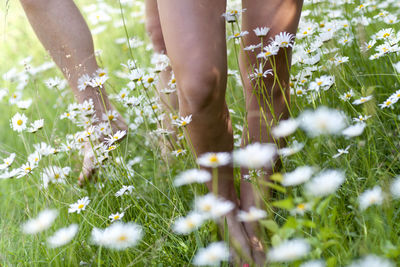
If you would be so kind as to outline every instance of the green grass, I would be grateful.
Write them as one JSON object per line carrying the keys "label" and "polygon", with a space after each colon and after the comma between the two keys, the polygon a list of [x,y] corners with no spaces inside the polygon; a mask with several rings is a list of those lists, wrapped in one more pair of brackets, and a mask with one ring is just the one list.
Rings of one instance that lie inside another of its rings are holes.
{"label": "green grass", "polygon": [[[205,186],[198,185],[175,188],[172,183],[177,173],[197,166],[190,152],[169,162],[162,159],[160,148],[149,133],[158,127],[145,119],[145,123],[130,133],[96,177],[105,187],[92,183],[83,188],[76,186],[81,166],[81,157],[77,152],[61,153],[44,158],[32,174],[19,179],[14,178],[0,181],[0,266],[76,266],[83,262],[91,265],[116,266],[189,266],[197,250],[213,241],[222,240],[214,222],[205,223],[198,231],[186,236],[178,236],[171,230],[176,217],[185,216],[191,209],[194,196],[207,193]],[[399,55],[394,53],[373,61],[368,59],[370,54],[361,53],[359,47],[380,29],[390,27],[400,31],[399,24],[389,26],[375,20],[368,26],[350,26],[349,33],[355,37],[354,42],[345,46],[338,44],[338,37],[324,44],[321,48],[338,49],[336,53],[351,58],[348,63],[330,67],[327,62],[335,53],[321,53],[320,68],[309,77],[309,82],[323,75],[335,75],[335,83],[328,91],[321,91],[312,98],[292,96],[291,111],[295,118],[304,110],[324,105],[341,110],[351,119],[360,115],[372,115],[362,136],[349,139],[339,136],[325,136],[310,138],[300,130],[286,140],[290,143],[295,140],[306,144],[301,152],[284,159],[280,172],[290,171],[301,165],[318,166],[321,170],[331,168],[345,170],[346,181],[336,193],[328,197],[313,200],[313,208],[303,216],[294,216],[289,212],[296,204],[308,201],[301,187],[282,189],[276,181],[275,186],[283,192],[276,192],[268,204],[268,218],[262,222],[267,249],[287,239],[298,237],[306,238],[313,248],[305,259],[325,259],[328,267],[348,265],[354,259],[369,254],[376,254],[400,263],[399,218],[399,201],[389,195],[391,183],[399,171],[399,108],[395,104],[393,109],[381,109],[378,105],[399,88],[400,77],[391,64],[399,61]],[[54,68],[30,77],[22,99],[33,98],[33,104],[25,113],[29,120],[45,119],[45,127],[36,134],[14,132],[10,127],[10,119],[19,109],[8,102],[9,95],[0,102],[0,159],[11,153],[17,154],[13,169],[25,163],[28,155],[34,151],[33,144],[45,142],[56,148],[65,141],[67,135],[78,131],[77,126],[58,118],[74,100],[71,92],[64,94],[46,88],[44,81],[51,77],[62,77],[59,70]],[[113,94],[126,86],[126,81],[113,74],[124,69],[120,64],[133,57],[141,68],[150,67],[151,51],[144,49],[149,42],[144,29],[143,15],[133,18],[129,15],[132,11],[143,13],[141,2],[136,5],[123,8],[127,24],[126,29],[129,36],[144,40],[145,45],[130,50],[126,45],[119,45],[114,42],[115,38],[126,37],[124,28],[113,29],[112,22],[121,19],[121,14],[113,14],[113,21],[105,23],[110,28],[94,37],[95,47],[103,51],[97,61],[111,73],[106,89]],[[1,2],[0,75],[14,67],[19,71],[23,71],[20,61],[28,56],[32,57],[31,65],[36,66],[51,60],[34,35],[17,1]],[[89,241],[92,227],[104,228],[110,225],[109,215],[118,211],[125,211],[124,222],[132,221],[143,226],[144,238],[136,247],[121,252],[95,246]],[[49,230],[35,235],[25,235],[20,226],[46,208],[58,209],[59,215]],[[241,87],[231,75],[228,80],[227,103],[235,112],[232,116],[235,134],[240,133],[235,126],[243,124],[245,110]],[[48,165],[69,166],[73,169],[65,184],[52,184],[46,189],[41,188],[41,170]],[[72,223],[79,224],[79,233],[68,245],[54,249],[48,247],[45,240],[58,229]],[[358,195],[378,184],[387,194],[383,204],[359,211]],[[328,15],[333,5],[327,2],[308,4],[304,10],[312,10],[310,17],[319,23],[331,20]],[[359,106],[340,100],[339,96],[351,89],[356,93],[354,99],[372,94],[374,99]],[[86,195],[91,201],[86,210],[79,214],[68,214],[68,206]],[[351,19],[358,16],[354,11],[356,4],[342,4],[334,8],[343,11],[343,18]],[[118,198],[114,195],[123,185],[131,185],[135,187],[132,193]],[[0,78],[0,88],[7,88],[11,94],[16,91],[16,84]],[[229,69],[237,69],[233,44],[230,40]],[[127,162],[137,156],[143,158],[133,166],[134,176],[127,172]],[[349,153],[333,159],[338,149],[351,145]],[[138,116],[117,105],[131,122]],[[304,65],[296,64],[291,71],[293,77],[304,69]],[[275,266],[300,266],[300,261]],[[118,11],[119,5],[114,1],[105,1]],[[388,11],[398,15],[400,8],[389,7]],[[80,8],[96,1],[79,1]],[[136,89],[132,95],[139,96],[144,92]],[[153,89],[146,92],[151,96],[157,95]],[[371,17],[378,11],[371,11],[365,15]],[[313,42],[310,38],[297,43]],[[124,159],[118,164],[117,157]],[[181,147],[188,146],[182,141]]]}

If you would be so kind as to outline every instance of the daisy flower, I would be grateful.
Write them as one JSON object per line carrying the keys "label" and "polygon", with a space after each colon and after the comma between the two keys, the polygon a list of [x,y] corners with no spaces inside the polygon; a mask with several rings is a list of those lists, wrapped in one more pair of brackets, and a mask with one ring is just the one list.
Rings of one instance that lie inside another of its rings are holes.
{"label": "daisy flower", "polygon": [[365,191],[360,195],[358,199],[359,201],[359,205],[361,210],[366,210],[369,206],[374,205],[381,205],[383,201],[383,194],[381,188],[378,186],[376,186],[372,189],[370,189]]}
{"label": "daisy flower", "polygon": [[121,189],[116,192],[115,195],[117,197],[119,197],[125,194],[130,193],[131,193],[134,188],[134,186],[130,185],[129,186],[123,185]]}
{"label": "daisy flower", "polygon": [[360,115],[356,118],[353,118],[354,123],[355,122],[361,122],[359,123],[364,122],[368,119],[372,117],[369,115]]}
{"label": "daisy flower", "polygon": [[206,218],[217,219],[223,216],[232,211],[235,205],[231,202],[222,198],[220,198],[216,197],[213,193],[209,193],[209,194],[199,197],[198,196],[195,200],[195,209],[196,211],[201,213]]}
{"label": "daisy flower", "polygon": [[252,80],[260,78],[265,78],[269,75],[273,75],[273,73],[272,69],[269,69],[265,71],[263,69],[263,65],[261,64],[259,64],[259,68],[254,70],[254,73],[250,74],[249,76],[251,79]]}
{"label": "daisy flower", "polygon": [[22,228],[25,233],[28,234],[35,234],[39,232],[43,231],[47,229],[52,225],[58,214],[58,210],[50,210],[46,209],[46,210],[41,211],[36,218],[30,220],[23,224]]}
{"label": "daisy flower", "polygon": [[192,120],[192,116],[190,113],[190,115],[183,117],[177,118],[174,122],[173,120],[173,124],[180,127],[184,127],[188,125]]}
{"label": "daisy flower", "polygon": [[124,130],[122,131],[121,130],[117,131],[114,135],[109,135],[109,137],[107,138],[105,138],[105,142],[106,142],[108,146],[112,145],[113,143],[118,141],[122,139],[126,134],[126,131]]}
{"label": "daisy flower", "polygon": [[226,165],[230,163],[231,157],[229,153],[225,152],[219,152],[215,153],[213,152],[209,152],[204,154],[203,154],[198,157],[197,162],[200,165],[204,167],[208,167],[215,168],[221,166]]}
{"label": "daisy flower", "polygon": [[343,130],[342,133],[345,137],[349,138],[358,136],[362,134],[365,128],[366,124],[364,123],[357,123],[354,125],[352,125]]}
{"label": "daisy flower", "polygon": [[211,180],[211,175],[208,171],[204,170],[194,169],[190,169],[179,174],[174,181],[174,185],[178,187],[184,185],[194,183],[203,183],[207,182]]}
{"label": "daisy flower", "polygon": [[333,156],[332,157],[332,158],[336,158],[344,154],[348,154],[349,153],[348,149],[350,148],[350,145],[348,146],[344,149],[340,149],[336,150],[339,152]]}
{"label": "daisy flower", "polygon": [[28,130],[29,132],[34,133],[38,131],[38,130],[43,128],[44,124],[44,119],[39,119],[41,120],[35,120],[32,124],[31,122],[31,126]]}
{"label": "daisy flower", "polygon": [[103,229],[93,228],[92,233],[92,242],[97,245],[102,246],[109,248],[119,250],[123,250],[135,246],[139,242],[143,235],[142,228],[138,225],[134,223],[126,223],[116,222],[107,228]]}
{"label": "daisy flower", "polygon": [[249,211],[246,211],[240,210],[237,215],[238,220],[241,221],[246,222],[257,221],[266,217],[267,215],[266,211],[255,207],[251,207],[250,206]]}
{"label": "daisy flower", "polygon": [[361,98],[354,101],[353,102],[354,105],[359,105],[364,103],[367,102],[373,98],[373,97],[371,94],[370,96],[362,97]]}
{"label": "daisy flower", "polygon": [[396,265],[394,263],[387,259],[379,257],[375,255],[368,255],[361,259],[354,262],[350,265],[347,267],[395,267]]}
{"label": "daisy flower", "polygon": [[318,110],[312,111],[308,110],[303,112],[299,117],[300,127],[307,132],[309,136],[313,137],[325,134],[339,134],[346,125],[346,119],[342,112],[335,109],[330,109],[326,107],[322,106],[317,109]]}
{"label": "daisy flower", "polygon": [[400,197],[400,176],[397,176],[395,180],[391,183],[390,192],[391,190],[392,195],[395,199],[399,199]]}
{"label": "daisy flower", "polygon": [[307,166],[299,166],[301,167],[297,167],[294,171],[286,173],[283,176],[282,185],[285,186],[295,186],[303,183],[309,180],[313,174],[315,170],[313,167]]}
{"label": "daisy flower", "polygon": [[176,157],[178,157],[178,156],[186,154],[187,151],[184,149],[178,149],[173,151],[170,153]]}
{"label": "daisy flower", "polygon": [[199,249],[199,250],[196,254],[193,261],[193,264],[197,266],[219,266],[221,261],[227,261],[229,257],[229,250],[227,246],[224,242],[216,242],[209,244],[208,247]]}
{"label": "daisy flower", "polygon": [[14,115],[11,120],[11,126],[14,131],[21,132],[26,129],[27,117],[23,114],[18,113]]}
{"label": "daisy flower", "polygon": [[300,151],[304,148],[304,143],[301,143],[297,141],[296,141],[290,146],[282,148],[277,151],[277,154],[283,157],[287,157],[299,152]]}
{"label": "daisy flower", "polygon": [[309,195],[317,197],[321,197],[329,195],[335,192],[345,180],[344,172],[337,170],[326,170],[321,172],[309,182],[305,186],[305,190]]}
{"label": "daisy flower", "polygon": [[282,32],[278,34],[277,34],[274,39],[271,39],[273,44],[279,47],[292,47],[294,43],[295,35],[287,32]]}
{"label": "daisy flower", "polygon": [[267,258],[272,262],[290,262],[305,257],[310,251],[310,246],[308,242],[304,239],[294,239],[285,241],[279,245],[272,248],[268,251]]}
{"label": "daisy flower", "polygon": [[69,206],[68,213],[72,213],[77,212],[78,214],[83,210],[85,210],[87,205],[90,203],[90,199],[87,197],[83,197],[85,198],[80,199],[75,203],[74,203]]}
{"label": "daisy flower", "polygon": [[299,123],[297,120],[293,119],[289,119],[287,120],[283,120],[279,122],[279,124],[272,129],[272,133],[275,138],[280,138],[288,136],[294,133],[297,129],[299,125]]}
{"label": "daisy flower", "polygon": [[16,156],[16,154],[15,153],[11,153],[9,156],[9,157],[3,159],[3,163],[1,164],[0,165],[0,170],[3,170],[8,168],[13,163]]}
{"label": "daisy flower", "polygon": [[235,163],[243,167],[254,169],[258,169],[264,167],[273,165],[274,158],[276,155],[276,145],[269,143],[262,144],[258,143],[254,143],[248,145],[244,148],[239,149],[233,152],[233,159]]}
{"label": "daisy flower", "polygon": [[109,218],[111,221],[112,222],[119,220],[121,220],[123,218],[124,214],[124,212],[120,213],[118,212],[114,214],[111,214],[109,217]]}
{"label": "daisy flower", "polygon": [[242,37],[248,34],[248,31],[243,31],[241,32],[235,33],[232,35],[228,37],[228,40],[241,38]]}
{"label": "daisy flower", "polygon": [[256,35],[256,36],[261,37],[265,37],[268,33],[270,30],[270,28],[268,27],[258,27],[253,30]]}
{"label": "daisy flower", "polygon": [[78,225],[76,224],[71,224],[70,226],[57,230],[54,234],[47,239],[47,241],[50,247],[53,248],[59,247],[65,245],[71,241],[74,237],[76,234],[78,230]]}
{"label": "daisy flower", "polygon": [[181,217],[176,220],[173,226],[173,231],[178,234],[188,234],[195,230],[201,226],[205,219],[205,217],[201,214],[197,212],[191,212],[185,217]]}

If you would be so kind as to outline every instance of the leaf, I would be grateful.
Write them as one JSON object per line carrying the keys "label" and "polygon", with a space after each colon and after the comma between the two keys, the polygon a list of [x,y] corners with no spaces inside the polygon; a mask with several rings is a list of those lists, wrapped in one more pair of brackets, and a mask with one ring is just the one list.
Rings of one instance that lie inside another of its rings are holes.
{"label": "leaf", "polygon": [[279,227],[277,223],[273,220],[261,220],[260,223],[270,231],[274,233],[276,233],[279,229]]}
{"label": "leaf", "polygon": [[269,178],[270,180],[281,183],[283,179],[283,175],[280,173],[276,173],[272,174]]}
{"label": "leaf", "polygon": [[294,207],[293,199],[290,197],[288,198],[283,200],[277,201],[272,202],[271,205],[275,207],[288,210],[292,210]]}

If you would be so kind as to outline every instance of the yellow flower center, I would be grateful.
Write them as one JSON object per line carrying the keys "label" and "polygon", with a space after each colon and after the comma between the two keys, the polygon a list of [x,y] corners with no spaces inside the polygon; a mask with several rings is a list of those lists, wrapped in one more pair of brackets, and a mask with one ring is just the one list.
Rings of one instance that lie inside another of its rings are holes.
{"label": "yellow flower center", "polygon": [[298,204],[297,207],[299,210],[305,210],[305,204],[301,203],[302,204]]}
{"label": "yellow flower center", "polygon": [[175,84],[173,83],[176,83],[176,79],[172,79],[171,82],[171,83]]}
{"label": "yellow flower center", "polygon": [[217,163],[218,161],[218,159],[216,155],[214,153],[211,157],[210,155],[209,161],[212,163]]}
{"label": "yellow flower center", "polygon": [[110,120],[114,119],[114,116],[113,115],[109,115],[108,118]]}
{"label": "yellow flower center", "polygon": [[182,126],[186,126],[187,124],[186,120],[185,122],[184,120],[181,124]]}
{"label": "yellow flower center", "polygon": [[117,220],[121,217],[119,215],[115,215],[114,218],[114,220]]}
{"label": "yellow flower center", "polygon": [[383,38],[386,38],[390,36],[390,33],[385,33],[383,36]]}
{"label": "yellow flower center", "polygon": [[17,125],[21,126],[23,123],[23,121],[21,119],[17,121]]}
{"label": "yellow flower center", "polygon": [[205,206],[204,204],[203,210],[207,212],[211,210],[211,205],[207,204]]}
{"label": "yellow flower center", "polygon": [[322,82],[320,81],[316,83],[320,86],[321,84],[322,86]]}
{"label": "yellow flower center", "polygon": [[101,72],[99,75],[99,77],[105,76],[107,74],[105,72]]}
{"label": "yellow flower center", "polygon": [[150,78],[149,77],[147,81],[149,82],[147,83],[152,83],[154,80],[155,79],[151,77]]}
{"label": "yellow flower center", "polygon": [[127,240],[127,237],[124,235],[122,235],[118,237],[118,241],[121,241],[122,242]]}
{"label": "yellow flower center", "polygon": [[121,98],[123,98],[127,95],[124,93],[123,93],[121,94]]}
{"label": "yellow flower center", "polygon": [[55,174],[54,177],[56,179],[60,178],[60,175],[59,174]]}
{"label": "yellow flower center", "polygon": [[194,228],[195,225],[192,220],[188,219],[186,222],[186,224],[188,227],[189,228]]}
{"label": "yellow flower center", "polygon": [[80,204],[78,207],[78,209],[82,209],[84,206],[84,204]]}
{"label": "yellow flower center", "polygon": [[30,167],[26,167],[25,170],[26,172],[30,172],[32,169]]}

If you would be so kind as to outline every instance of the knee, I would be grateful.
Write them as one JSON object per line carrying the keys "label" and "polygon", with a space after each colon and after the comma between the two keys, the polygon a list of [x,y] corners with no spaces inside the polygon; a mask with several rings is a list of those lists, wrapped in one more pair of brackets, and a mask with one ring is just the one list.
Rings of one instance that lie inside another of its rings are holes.
{"label": "knee", "polygon": [[189,113],[195,115],[217,115],[225,109],[226,73],[214,69],[202,69],[198,67],[191,67],[189,71],[185,71],[184,75],[181,75],[182,79],[178,81],[180,89],[179,96],[179,105],[185,109],[185,113]]}
{"label": "knee", "polygon": [[166,53],[166,49],[162,32],[160,21],[156,19],[151,18],[146,21],[146,30],[149,36],[153,46],[155,52],[160,53]]}

